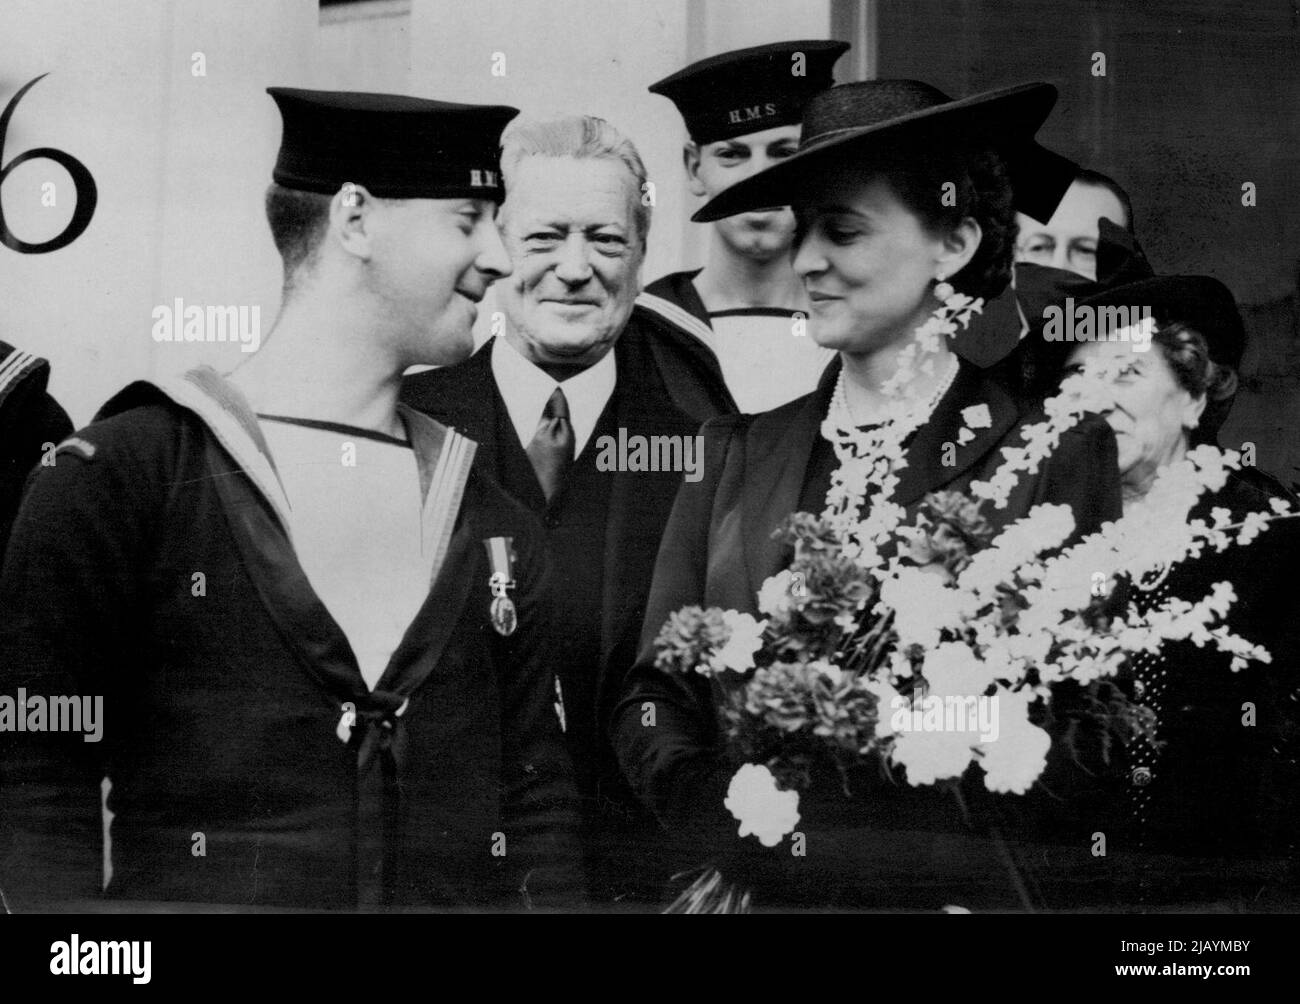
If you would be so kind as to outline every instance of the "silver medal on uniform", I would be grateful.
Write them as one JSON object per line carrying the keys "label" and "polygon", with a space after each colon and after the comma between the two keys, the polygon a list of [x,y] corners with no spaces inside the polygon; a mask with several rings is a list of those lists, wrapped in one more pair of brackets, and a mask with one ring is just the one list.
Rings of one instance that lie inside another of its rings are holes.
{"label": "silver medal on uniform", "polygon": [[351,702],[345,702],[341,705],[342,715],[336,727],[336,734],[340,740],[346,744],[350,741],[352,729],[356,721],[356,712],[355,705]]}
{"label": "silver medal on uniform", "polygon": [[513,576],[513,554],[511,549],[512,537],[492,537],[484,540],[491,569],[489,587],[492,598],[489,612],[493,627],[501,636],[509,636],[517,629],[517,611],[508,591],[516,586]]}

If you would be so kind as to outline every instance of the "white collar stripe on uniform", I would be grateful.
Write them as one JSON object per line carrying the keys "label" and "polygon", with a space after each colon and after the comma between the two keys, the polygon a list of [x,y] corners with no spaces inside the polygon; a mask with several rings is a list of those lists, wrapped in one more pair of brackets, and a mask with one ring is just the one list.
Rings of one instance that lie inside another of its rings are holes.
{"label": "white collar stripe on uniform", "polygon": [[705,345],[710,351],[716,353],[712,329],[698,318],[677,304],[653,294],[644,291],[635,299],[637,304],[659,315],[687,333],[692,335]]}

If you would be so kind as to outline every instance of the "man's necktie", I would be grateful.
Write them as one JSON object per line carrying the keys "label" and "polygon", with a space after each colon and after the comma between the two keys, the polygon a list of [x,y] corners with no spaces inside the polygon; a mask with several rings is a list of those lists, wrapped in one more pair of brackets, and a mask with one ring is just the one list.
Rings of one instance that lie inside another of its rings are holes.
{"label": "man's necktie", "polygon": [[557,387],[546,403],[535,436],[525,449],[549,503],[562,485],[566,473],[574,458],[575,438],[569,415],[567,402],[561,388]]}

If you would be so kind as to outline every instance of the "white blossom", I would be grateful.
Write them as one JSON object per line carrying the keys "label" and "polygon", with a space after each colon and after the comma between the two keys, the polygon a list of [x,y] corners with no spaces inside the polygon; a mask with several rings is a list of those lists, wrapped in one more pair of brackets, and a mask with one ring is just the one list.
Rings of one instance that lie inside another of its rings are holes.
{"label": "white blossom", "polygon": [[970,589],[983,598],[1001,584],[1011,584],[1016,570],[1039,556],[1042,552],[1057,547],[1074,531],[1075,523],[1072,510],[1068,505],[1039,504],[1033,507],[1026,516],[1006,527],[990,545],[977,552],[958,580],[959,588]]}
{"label": "white blossom", "polygon": [[715,654],[715,661],[724,668],[737,672],[745,672],[754,667],[754,655],[761,648],[763,631],[767,625],[767,621],[756,621],[751,615],[729,610],[723,613],[724,621],[731,632],[725,644]]}
{"label": "white blossom", "polygon": [[974,755],[974,743],[979,739],[975,733],[943,730],[930,731],[920,730],[896,734],[891,752],[891,761],[905,768],[907,782],[914,786],[932,784],[942,780],[959,777],[964,773]]}
{"label": "white blossom", "polygon": [[1029,721],[1029,695],[1024,692],[1008,692],[1000,689],[994,699],[998,701],[999,732],[996,740],[980,743],[980,764],[985,773],[984,782],[988,790],[997,793],[1024,794],[1040,776],[1046,765],[1046,759],[1050,746],[1050,735]]}
{"label": "white blossom", "polygon": [[930,693],[940,696],[976,696],[985,692],[994,679],[989,665],[979,658],[964,642],[944,642],[927,652],[921,672],[927,682]]}
{"label": "white blossom", "polygon": [[755,835],[765,847],[774,847],[787,835],[793,831],[800,818],[798,811],[799,792],[779,790],[772,772],[764,765],[746,764],[741,766],[730,782],[724,805],[739,822],[738,836]]}
{"label": "white blossom", "polygon": [[758,594],[758,607],[760,612],[771,618],[786,614],[794,605],[792,594],[793,574],[787,569],[779,572],[765,580]]}
{"label": "white blossom", "polygon": [[901,567],[881,584],[881,602],[895,613],[895,626],[901,647],[916,644],[931,648],[938,644],[940,630],[959,626],[967,611],[968,595],[956,589],[948,587],[942,579],[915,567]]}

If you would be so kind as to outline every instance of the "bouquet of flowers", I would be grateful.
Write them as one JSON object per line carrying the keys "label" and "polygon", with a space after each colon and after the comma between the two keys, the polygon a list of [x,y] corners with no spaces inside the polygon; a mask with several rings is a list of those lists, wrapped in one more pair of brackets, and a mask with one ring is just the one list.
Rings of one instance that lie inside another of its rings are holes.
{"label": "bouquet of flowers", "polygon": [[[1237,454],[1202,445],[1163,469],[1145,499],[1128,507],[1123,518],[1065,549],[1076,526],[1069,506],[1040,504],[996,535],[988,520],[989,507],[1004,507],[1020,475],[1032,473],[1083,413],[1104,411],[1110,404],[1107,373],[1094,370],[1069,377],[1045,407],[1046,420],[1024,430],[1023,446],[1004,448],[1002,465],[989,481],[972,484],[969,494],[942,492],[929,495],[911,517],[889,498],[906,461],[901,444],[925,416],[909,415],[903,399],[893,420],[860,432],[833,408],[822,430],[840,459],[822,514],[794,513],[778,531],[794,550],[790,566],[765,582],[756,600],[761,619],[738,611],[689,607],[672,614],[657,638],[656,666],[663,671],[715,677],[724,733],[734,759],[740,762],[724,803],[739,824],[737,833],[776,847],[799,824],[799,793],[808,788],[815,762],[847,765],[872,758],[901,768],[909,785],[956,781],[976,763],[990,792],[1024,794],[1042,773],[1052,740],[1041,724],[1059,682],[1076,682],[1108,733],[1123,738],[1153,730],[1153,715],[1108,683],[1134,654],[1184,639],[1230,652],[1234,671],[1250,660],[1270,661],[1269,653],[1230,632],[1225,619],[1235,598],[1231,583],[1219,582],[1197,602],[1172,597],[1140,613],[1111,602],[1117,585],[1167,574],[1172,564],[1254,538],[1274,518],[1290,515],[1286,502],[1232,525],[1225,510],[1215,510],[1210,522],[1186,518],[1203,491],[1219,489],[1241,462]],[[956,296],[919,330],[894,382],[898,392],[936,339],[954,332],[980,304]],[[741,908],[746,901],[708,871],[671,908],[691,912]],[[987,407],[977,405],[964,411],[963,441],[988,421]]]}

